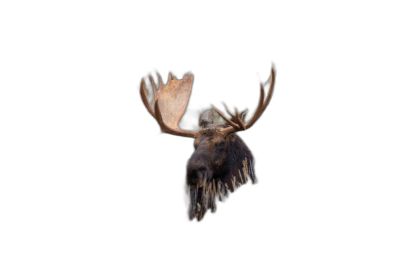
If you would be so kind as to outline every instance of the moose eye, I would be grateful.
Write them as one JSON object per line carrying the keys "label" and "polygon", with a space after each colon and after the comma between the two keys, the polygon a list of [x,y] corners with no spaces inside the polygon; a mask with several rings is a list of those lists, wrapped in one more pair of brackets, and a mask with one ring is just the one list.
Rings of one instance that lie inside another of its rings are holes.
{"label": "moose eye", "polygon": [[219,144],[221,147],[225,145],[225,142],[222,142]]}

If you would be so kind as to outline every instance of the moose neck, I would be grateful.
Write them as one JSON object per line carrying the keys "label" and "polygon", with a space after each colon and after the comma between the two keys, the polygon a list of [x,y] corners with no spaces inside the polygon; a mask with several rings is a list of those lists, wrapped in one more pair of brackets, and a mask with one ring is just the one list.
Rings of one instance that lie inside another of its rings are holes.
{"label": "moose neck", "polygon": [[254,184],[256,182],[256,178],[253,167],[254,161],[252,154],[242,139],[236,134],[229,135],[231,145],[227,147],[227,151],[228,159],[224,167],[224,171],[220,179],[229,186],[230,191],[234,191],[237,187],[247,182],[247,179],[250,178]]}

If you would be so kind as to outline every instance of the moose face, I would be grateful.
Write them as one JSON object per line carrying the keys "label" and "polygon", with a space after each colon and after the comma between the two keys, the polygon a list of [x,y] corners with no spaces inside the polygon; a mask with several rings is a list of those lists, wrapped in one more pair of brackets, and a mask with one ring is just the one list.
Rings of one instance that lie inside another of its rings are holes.
{"label": "moose face", "polygon": [[[195,151],[189,160],[187,167],[187,184],[190,186],[201,186],[206,182],[210,182],[213,177],[222,177],[228,174],[232,166],[227,165],[229,157],[228,151],[229,151],[232,145],[236,145],[237,150],[243,144],[235,142],[238,137],[234,134],[225,134],[224,129],[228,127],[228,124],[214,124],[214,117],[211,110],[207,110],[200,115],[199,122],[199,126],[202,128],[196,134],[194,144]],[[247,112],[242,112],[238,117],[243,120]],[[235,122],[234,118],[230,118],[232,122]]]}
{"label": "moose face", "polygon": [[195,151],[194,152],[189,160],[187,167],[187,184],[190,186],[195,186],[200,185],[200,188],[205,182],[209,182],[213,176],[220,176],[224,168],[223,168],[227,158],[227,146],[229,146],[229,139],[220,134],[217,128],[207,128],[200,132],[196,137],[194,144]]}
{"label": "moose face", "polygon": [[[254,163],[252,154],[243,141],[235,134],[224,135],[224,129],[230,126],[227,124],[214,124],[211,110],[201,113],[200,120],[200,126],[203,128],[196,133],[194,144],[195,150],[188,162],[186,181],[188,187],[190,199],[189,218],[201,220],[209,208],[213,213],[216,209],[215,203],[217,196],[220,200],[228,194],[228,190],[232,192],[241,185],[247,182],[248,177],[255,183],[256,177],[253,168]],[[205,121],[206,117],[210,121]]]}
{"label": "moose face", "polygon": [[190,220],[196,217],[200,221],[209,208],[214,212],[216,209],[215,198],[217,195],[217,186],[221,186],[228,171],[227,165],[228,157],[229,137],[221,136],[217,128],[206,128],[198,134],[195,140],[195,150],[188,162],[187,167],[187,175],[186,180],[189,191],[190,200],[189,215]]}
{"label": "moose face", "polygon": [[275,79],[275,71],[273,67],[269,81],[270,86],[266,100],[263,85],[260,85],[260,100],[252,118],[245,123],[245,111],[239,114],[237,110],[234,115],[227,110],[232,119],[226,118],[218,109],[214,108],[215,112],[227,123],[223,124],[215,124],[211,110],[202,113],[199,120],[200,130],[195,132],[180,129],[178,124],[185,111],[190,96],[193,80],[193,75],[184,75],[183,80],[178,80],[170,74],[166,85],[164,85],[160,76],[158,74],[159,84],[158,91],[153,79],[149,77],[152,86],[154,98],[154,110],[147,99],[148,92],[143,78],[140,87],[141,97],[148,111],[158,122],[163,132],[180,136],[194,138],[194,146],[195,150],[189,160],[187,166],[186,184],[189,192],[190,200],[189,215],[190,219],[196,218],[200,221],[209,208],[213,213],[216,209],[215,198],[221,199],[228,195],[228,191],[234,192],[236,188],[246,183],[249,178],[253,183],[257,180],[254,171],[254,162],[252,154],[240,137],[236,135],[236,132],[249,129],[260,117],[270,102],[273,91]]}

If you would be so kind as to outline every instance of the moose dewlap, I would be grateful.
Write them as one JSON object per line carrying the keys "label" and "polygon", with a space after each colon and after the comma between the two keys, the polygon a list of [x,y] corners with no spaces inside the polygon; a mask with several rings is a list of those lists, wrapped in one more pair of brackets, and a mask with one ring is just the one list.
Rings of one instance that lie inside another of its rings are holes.
{"label": "moose dewlap", "polygon": [[195,150],[188,162],[187,167],[186,183],[190,197],[189,219],[196,218],[200,221],[209,208],[213,213],[216,209],[216,197],[220,200],[228,195],[228,191],[234,192],[236,188],[246,183],[250,179],[253,183],[257,182],[254,170],[254,159],[250,150],[236,132],[249,129],[260,117],[267,107],[272,97],[276,73],[272,67],[270,77],[265,84],[269,82],[270,86],[267,96],[265,97],[264,84],[260,84],[260,100],[252,118],[247,122],[245,122],[246,111],[239,113],[236,109],[234,115],[226,109],[231,118],[229,119],[213,106],[214,111],[219,114],[226,123],[220,124],[214,122],[214,117],[211,109],[200,114],[199,123],[200,130],[194,132],[180,129],[178,125],[186,109],[190,97],[194,76],[186,73],[180,81],[170,73],[167,84],[163,84],[162,77],[158,74],[158,89],[152,76],[149,77],[153,93],[154,109],[147,99],[148,92],[143,78],[140,87],[140,93],[144,104],[148,111],[158,122],[163,132],[175,135],[194,138],[194,144]]}

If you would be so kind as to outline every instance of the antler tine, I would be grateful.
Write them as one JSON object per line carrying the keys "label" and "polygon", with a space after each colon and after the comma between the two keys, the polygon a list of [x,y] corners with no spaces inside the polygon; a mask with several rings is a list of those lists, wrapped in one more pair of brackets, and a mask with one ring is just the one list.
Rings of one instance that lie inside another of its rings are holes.
{"label": "antler tine", "polygon": [[158,99],[156,99],[155,102],[155,118],[159,124],[162,131],[163,132],[167,133],[184,137],[190,137],[195,138],[195,132],[182,130],[180,129],[172,129],[165,124],[162,117],[160,110],[159,104],[158,103]]}
{"label": "antler tine", "polygon": [[[260,96],[256,110],[255,110],[253,115],[250,120],[246,123],[246,128],[247,130],[251,128],[261,117],[271,102],[272,97],[275,88],[276,74],[275,66],[273,64],[271,70],[271,74],[268,79],[269,80],[265,83],[265,87],[261,81],[260,84]],[[269,87],[267,97],[265,97],[265,88],[269,83]]]}
{"label": "antler tine", "polygon": [[[153,109],[152,108],[149,103],[146,95],[146,91],[147,91],[144,79],[141,80],[140,89],[140,94],[143,102],[149,113],[155,118],[155,114]],[[155,98],[155,95],[154,96]]]}
{"label": "antler tine", "polygon": [[258,105],[256,110],[251,119],[247,124],[247,128],[251,127],[257,120],[261,115],[263,110],[263,106],[265,93],[264,88],[261,82],[260,87],[260,97]]}
{"label": "antler tine", "polygon": [[245,130],[246,128],[246,127],[240,117],[237,108],[235,108],[235,117],[234,115],[235,122],[236,120],[242,130]]}
{"label": "antler tine", "polygon": [[[216,108],[213,106],[212,106],[215,111],[228,123],[233,127],[237,129],[240,129],[244,127],[244,126],[241,119],[240,120],[240,116],[243,112],[244,116],[243,114],[244,117],[247,110],[246,110],[239,114],[237,108],[235,108],[235,115],[232,114],[229,110],[229,109],[225,103],[222,103],[225,108],[226,112],[234,119],[235,119],[235,122],[233,122],[224,116],[221,111],[220,111]],[[237,121],[239,123],[234,123]]]}
{"label": "antler tine", "polygon": [[162,89],[164,85],[164,83],[163,83],[161,75],[157,72],[156,75],[157,75],[158,83],[158,89],[161,90],[162,90]]}
{"label": "antler tine", "polygon": [[263,108],[265,111],[269,105],[269,103],[271,103],[272,96],[274,92],[276,80],[276,73],[275,69],[274,69],[270,71],[272,72],[265,86],[267,86],[268,83],[269,85],[268,93],[267,96],[267,100],[266,98]]}
{"label": "antler tine", "polygon": [[149,75],[149,79],[151,83],[152,87],[154,100],[156,99],[157,93],[157,88],[156,86],[153,78],[152,75]]}
{"label": "antler tine", "polygon": [[244,123],[240,117],[236,109],[236,113],[234,117],[228,112],[235,120],[238,124],[233,125],[227,121],[228,120],[224,117],[216,110],[218,114],[220,114],[223,119],[229,123],[232,127],[229,127],[222,130],[225,134],[226,135],[232,134],[233,133],[237,131],[240,131],[248,129],[260,118],[263,112],[264,112],[271,100],[273,93],[275,81],[275,72],[274,65],[273,67],[272,65],[270,78],[267,80],[270,82],[270,86],[267,97],[264,101],[264,99],[265,93],[263,84],[261,82],[260,87],[260,97],[258,105],[256,110],[253,115],[253,116],[248,123]]}
{"label": "antler tine", "polygon": [[[223,119],[231,126],[235,129],[240,129],[239,125],[238,125],[230,120],[231,119],[226,118],[221,111],[219,111],[216,107],[212,106],[212,107],[222,118]],[[233,117],[232,114],[231,116]]]}
{"label": "antler tine", "polygon": [[242,121],[240,117],[241,113],[240,115],[238,111],[236,107],[235,109],[235,115],[232,114],[229,110],[226,104],[224,102],[223,104],[227,113],[235,120],[237,126],[238,123],[238,129],[241,129],[246,126],[244,126]]}
{"label": "antler tine", "polygon": [[249,109],[246,109],[240,113],[240,117],[243,122],[247,114],[248,110]]}
{"label": "antler tine", "polygon": [[223,105],[227,113],[232,117],[234,117],[234,115],[232,115],[232,114],[229,110],[226,104],[224,102]]}

